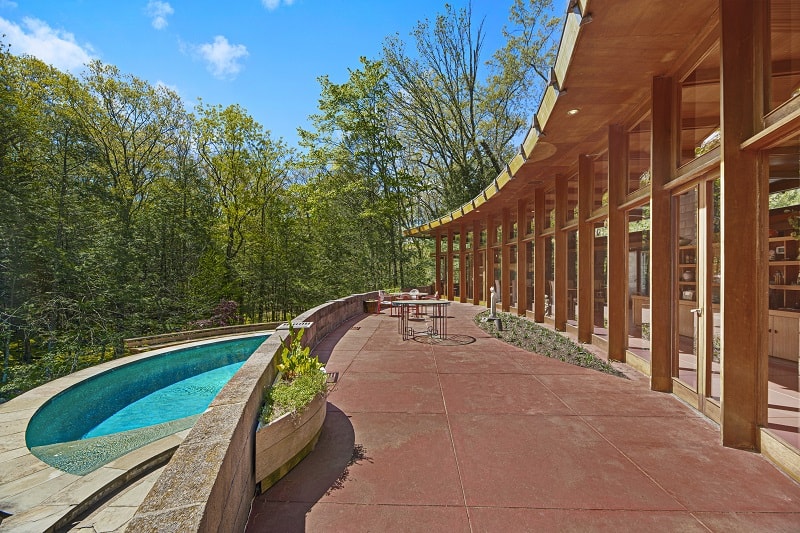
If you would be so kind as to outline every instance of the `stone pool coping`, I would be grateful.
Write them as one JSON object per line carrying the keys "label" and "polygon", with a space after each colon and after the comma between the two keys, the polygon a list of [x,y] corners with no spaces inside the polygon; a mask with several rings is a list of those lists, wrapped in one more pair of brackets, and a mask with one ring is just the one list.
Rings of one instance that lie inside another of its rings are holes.
{"label": "stone pool coping", "polygon": [[[175,345],[128,356],[84,369],[40,386],[0,405],[0,512],[12,515],[2,520],[2,530],[19,531],[46,531],[69,523],[105,497],[115,492],[143,474],[166,463],[192,430],[187,429],[157,440],[126,454],[83,476],[69,474],[47,464],[30,453],[25,441],[25,432],[29,421],[36,411],[52,397],[81,381],[110,369],[176,349]],[[259,331],[200,340],[181,344],[180,348],[199,346],[223,340],[252,337],[269,331]]]}

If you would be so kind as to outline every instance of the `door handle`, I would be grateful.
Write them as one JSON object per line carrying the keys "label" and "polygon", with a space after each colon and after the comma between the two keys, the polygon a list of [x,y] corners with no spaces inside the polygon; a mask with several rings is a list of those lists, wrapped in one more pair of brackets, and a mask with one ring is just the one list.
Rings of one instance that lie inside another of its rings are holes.
{"label": "door handle", "polygon": [[692,308],[694,309],[690,309],[690,312],[695,314],[699,317],[703,316],[702,315],[702,308]]}

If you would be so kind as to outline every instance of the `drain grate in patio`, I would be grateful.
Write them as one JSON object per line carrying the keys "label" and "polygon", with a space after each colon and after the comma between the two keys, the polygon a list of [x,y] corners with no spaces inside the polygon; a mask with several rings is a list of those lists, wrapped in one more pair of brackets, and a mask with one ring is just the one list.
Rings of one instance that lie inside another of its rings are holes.
{"label": "drain grate in patio", "polygon": [[454,346],[470,344],[475,342],[476,338],[466,335],[448,335],[444,337],[424,335],[418,335],[412,338],[416,342],[427,344],[443,346]]}

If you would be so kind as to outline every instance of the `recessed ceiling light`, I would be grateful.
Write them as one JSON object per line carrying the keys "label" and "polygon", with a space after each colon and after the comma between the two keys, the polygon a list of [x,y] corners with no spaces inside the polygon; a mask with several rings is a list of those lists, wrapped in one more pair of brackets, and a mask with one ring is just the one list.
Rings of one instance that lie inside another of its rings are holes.
{"label": "recessed ceiling light", "polygon": [[578,114],[580,110],[579,108],[575,108],[574,109],[570,109],[568,112],[567,110],[567,114],[571,116]]}

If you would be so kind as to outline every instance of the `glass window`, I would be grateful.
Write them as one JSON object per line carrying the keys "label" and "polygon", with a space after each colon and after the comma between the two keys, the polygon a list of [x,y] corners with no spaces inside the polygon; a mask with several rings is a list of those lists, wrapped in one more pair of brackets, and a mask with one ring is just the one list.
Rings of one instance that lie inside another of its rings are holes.
{"label": "glass window", "polygon": [[570,231],[567,234],[567,295],[568,302],[567,313],[567,321],[573,325],[577,325],[578,315],[578,278],[577,274],[578,270],[578,238],[577,231]]}
{"label": "glass window", "polygon": [[[768,395],[769,411],[768,426],[770,430],[800,449],[800,419],[797,412],[797,403],[798,393],[797,361],[800,357],[799,329],[800,315],[800,165],[800,135],[796,137],[767,152],[770,185],[769,208],[769,242],[768,262],[769,280],[763,290],[768,292],[769,314],[768,336],[769,340],[769,386]],[[719,347],[714,344],[715,354]]]}
{"label": "glass window", "polygon": [[555,238],[553,237],[545,239],[545,279],[547,285],[545,289],[545,315],[552,317],[554,316],[554,306],[558,304],[554,299],[554,277],[555,269],[554,260]]}
{"label": "glass window", "polygon": [[608,205],[608,153],[604,153],[592,162],[593,200],[593,208],[596,210]]}
{"label": "glass window", "polygon": [[544,220],[545,229],[550,229],[556,227],[555,215],[555,192],[552,188],[545,193],[545,222]]}
{"label": "glass window", "polygon": [[578,218],[578,178],[577,175],[568,180],[567,193],[567,207],[566,218],[567,222],[579,219]]}
{"label": "glass window", "polygon": [[681,83],[681,105],[680,109],[681,121],[680,146],[680,158],[677,164],[680,166],[718,147],[720,142],[720,55],[719,44],[715,44],[698,65]]}
{"label": "glass window", "polygon": [[650,268],[650,206],[647,204],[641,207],[632,209],[627,212],[628,234],[628,350],[650,362],[650,290],[649,286]]}
{"label": "glass window", "polygon": [[467,254],[465,257],[465,264],[466,274],[465,278],[466,288],[466,296],[467,300],[471,301],[474,297],[474,290],[473,267],[473,254]]}
{"label": "glass window", "polygon": [[534,307],[534,254],[535,246],[533,241],[526,243],[527,262],[526,283],[528,310],[533,311]]}
{"label": "glass window", "polygon": [[517,246],[509,246],[509,277],[511,301],[509,305],[512,307],[517,307]]}
{"label": "glass window", "polygon": [[636,125],[628,134],[628,177],[627,192],[630,194],[650,184],[650,157],[651,135],[651,121],[649,116]]}
{"label": "glass window", "polygon": [[593,272],[594,292],[593,290],[594,330],[594,334],[603,337],[607,337],[608,318],[607,297],[608,264],[607,243],[608,230],[606,221],[595,225],[594,235],[595,235]]}

